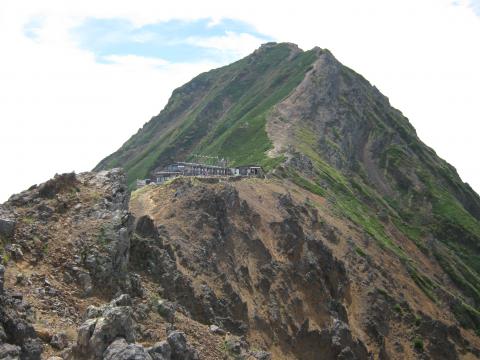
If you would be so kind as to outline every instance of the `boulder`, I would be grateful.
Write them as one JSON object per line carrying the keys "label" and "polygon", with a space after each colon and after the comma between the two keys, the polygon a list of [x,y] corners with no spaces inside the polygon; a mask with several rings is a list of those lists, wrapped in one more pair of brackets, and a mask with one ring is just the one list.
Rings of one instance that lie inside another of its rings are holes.
{"label": "boulder", "polygon": [[144,215],[138,219],[135,230],[137,234],[144,238],[157,239],[159,238],[159,234],[152,219],[147,215]]}
{"label": "boulder", "polygon": [[216,325],[212,325],[214,324],[210,325],[209,330],[211,333],[219,335],[224,335],[226,334],[225,330],[222,329]]}
{"label": "boulder", "polygon": [[122,338],[128,343],[132,343],[135,341],[131,307],[122,305],[131,303],[128,295],[121,295],[106,306],[101,308],[89,307],[84,318],[88,319],[79,327],[78,331],[76,351],[81,355],[97,359],[101,359],[105,350],[117,338]]}
{"label": "boulder", "polygon": [[148,352],[152,358],[152,360],[170,360],[172,352],[170,344],[166,341],[162,341],[157,343],[156,343],[151,347],[147,349]]}
{"label": "boulder", "polygon": [[0,237],[3,237],[9,239],[13,237],[14,232],[16,223],[15,220],[5,217],[0,217]]}
{"label": "boulder", "polygon": [[67,189],[76,188],[77,182],[75,173],[67,173],[63,174],[56,174],[53,179],[51,179],[46,182],[42,184],[38,187],[38,192],[41,197],[46,198],[52,198],[62,190]]}
{"label": "boulder", "polygon": [[171,354],[171,360],[194,360],[198,359],[198,352],[193,347],[188,344],[184,333],[179,331],[171,331],[167,338],[168,344],[170,345],[172,353]]}
{"label": "boulder", "polygon": [[110,344],[103,354],[103,360],[153,360],[149,353],[145,350],[143,346],[136,344],[130,344],[123,338],[117,338]]}
{"label": "boulder", "polygon": [[18,346],[9,344],[1,344],[0,347],[0,359],[5,360],[10,360],[19,359],[20,354],[22,349]]}
{"label": "boulder", "polygon": [[156,311],[164,318],[169,322],[172,323],[174,322],[176,310],[176,305],[173,303],[163,299],[159,299],[161,300],[156,301],[155,308],[156,306]]}
{"label": "boulder", "polygon": [[271,360],[272,358],[270,353],[265,351],[257,351],[250,354],[252,355],[254,359],[259,360]]}
{"label": "boulder", "polygon": [[132,305],[132,301],[130,296],[127,294],[123,294],[112,300],[110,304],[113,306],[130,306]]}
{"label": "boulder", "polygon": [[50,340],[50,345],[55,348],[61,350],[65,349],[69,344],[67,335],[63,332],[61,332],[53,335],[51,341]]}

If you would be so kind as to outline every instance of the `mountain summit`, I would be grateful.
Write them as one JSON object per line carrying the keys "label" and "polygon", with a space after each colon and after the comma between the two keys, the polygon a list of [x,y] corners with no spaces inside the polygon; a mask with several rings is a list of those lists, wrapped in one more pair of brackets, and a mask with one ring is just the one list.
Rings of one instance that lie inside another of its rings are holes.
{"label": "mountain summit", "polygon": [[[236,63],[201,74],[174,92],[166,107],[91,173],[61,175],[14,196],[0,206],[0,233],[2,261],[0,268],[0,357],[39,359],[41,354],[60,355],[66,359],[248,359],[252,360],[381,359],[479,359],[480,353],[480,197],[458,177],[457,171],[420,140],[408,120],[367,80],[342,64],[327,50],[316,48],[305,52],[292,44],[268,43]],[[139,179],[154,178],[158,171],[176,175],[173,179],[129,192]],[[199,157],[226,159],[230,168],[192,164]],[[225,176],[227,171],[242,171],[247,164],[258,176]],[[177,176],[179,166],[190,166],[191,176]]]}
{"label": "mountain summit", "polygon": [[275,177],[288,181],[326,199],[339,215],[347,218],[362,229],[365,235],[398,259],[409,277],[435,305],[447,307],[464,327],[480,330],[480,221],[480,198],[468,185],[462,182],[455,169],[421,141],[407,118],[389,104],[388,99],[360,75],[342,64],[328,50],[317,48],[304,52],[292,43],[267,43],[248,56],[230,65],[204,73],[174,91],[166,107],[133,136],[117,151],[102,161],[96,169],[105,169],[120,166],[126,169],[130,185],[135,179],[150,177],[155,171],[176,160],[191,160],[193,153],[228,158],[231,165],[260,164]]}

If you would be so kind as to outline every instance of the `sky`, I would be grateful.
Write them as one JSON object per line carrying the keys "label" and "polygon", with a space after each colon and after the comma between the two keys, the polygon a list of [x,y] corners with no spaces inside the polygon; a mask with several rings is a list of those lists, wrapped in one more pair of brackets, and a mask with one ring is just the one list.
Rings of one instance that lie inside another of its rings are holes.
{"label": "sky", "polygon": [[443,158],[456,167],[463,180],[480,193],[480,39],[480,0],[354,0],[238,1],[82,0],[1,0],[0,5],[0,149],[1,158],[0,202],[7,200],[9,196],[50,178],[56,173],[89,171],[103,158],[117,149],[147,121],[160,112],[173,90],[201,72],[227,64],[248,54],[267,41],[292,42],[307,50],[315,46],[329,49],[341,62],[359,72],[389,98],[392,105],[402,111],[416,128],[420,138]]}

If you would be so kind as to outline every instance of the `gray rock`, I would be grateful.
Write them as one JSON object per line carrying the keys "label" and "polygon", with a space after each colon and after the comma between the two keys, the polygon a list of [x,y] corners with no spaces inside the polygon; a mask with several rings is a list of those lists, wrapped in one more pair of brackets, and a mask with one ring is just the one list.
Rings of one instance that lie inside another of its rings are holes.
{"label": "gray rock", "polygon": [[8,344],[1,344],[0,347],[0,359],[5,360],[16,360],[20,358],[21,349],[19,346]]}
{"label": "gray rock", "polygon": [[153,221],[148,215],[144,215],[138,219],[135,230],[137,234],[145,238],[158,239],[159,235],[158,231],[155,226]]}
{"label": "gray rock", "polygon": [[[124,338],[127,343],[132,343],[135,341],[132,315],[131,317],[132,309],[128,306],[116,306],[116,304],[125,304],[130,303],[130,298],[126,295],[122,295],[114,300],[107,306],[99,308],[89,307],[86,313],[87,320],[79,327],[78,331],[76,351],[84,356],[89,356],[100,360],[106,348],[117,338]],[[98,316],[94,318],[88,318],[88,317]]]}
{"label": "gray rock", "polygon": [[0,322],[0,343],[2,343],[6,341],[7,340],[7,336],[4,328],[2,324]]}
{"label": "gray rock", "polygon": [[90,339],[92,336],[95,329],[96,324],[97,320],[96,318],[92,319],[87,319],[77,330],[77,341],[76,350],[81,354],[88,354],[90,351]]}
{"label": "gray rock", "polygon": [[51,340],[50,342],[51,346],[57,349],[62,350],[66,348],[69,344],[67,336],[65,333],[61,332],[53,335]]}
{"label": "gray rock", "polygon": [[0,264],[0,294],[3,294],[4,290],[4,278],[5,268],[4,266]]}
{"label": "gray rock", "polygon": [[255,351],[257,352],[253,352],[252,355],[256,360],[271,360],[272,358],[270,353],[265,351]]}
{"label": "gray rock", "polygon": [[132,304],[132,302],[130,296],[127,294],[123,294],[112,300],[110,304],[113,306],[131,306]]}
{"label": "gray rock", "polygon": [[169,322],[172,323],[174,322],[176,310],[176,305],[173,303],[163,299],[159,299],[155,304],[157,312]]}
{"label": "gray rock", "polygon": [[219,335],[225,335],[226,333],[225,331],[216,325],[212,325],[214,324],[210,325],[209,330],[211,333]]}
{"label": "gray rock", "polygon": [[166,341],[163,341],[156,343],[151,347],[147,349],[152,358],[152,360],[170,360],[172,352],[170,344]]}
{"label": "gray rock", "polygon": [[24,255],[22,250],[20,246],[17,244],[10,244],[5,247],[5,250],[9,252],[12,258],[17,261],[20,260],[22,260]]}
{"label": "gray rock", "polygon": [[89,296],[92,292],[93,291],[92,280],[89,274],[85,272],[80,272],[77,277],[79,284],[81,287],[83,291],[83,296]]}
{"label": "gray rock", "polygon": [[3,237],[9,239],[13,237],[14,232],[16,223],[15,220],[5,217],[0,217],[0,237]]}
{"label": "gray rock", "polygon": [[40,360],[42,351],[43,350],[42,343],[39,338],[29,338],[25,340],[24,341],[22,347],[21,359],[24,360]]}
{"label": "gray rock", "polygon": [[100,317],[104,309],[104,307],[96,307],[92,305],[88,306],[83,316],[83,320],[92,319],[96,319],[94,318]]}
{"label": "gray rock", "polygon": [[153,360],[149,353],[145,350],[143,346],[136,344],[128,344],[124,338],[118,338],[110,344],[103,354],[103,360]]}
{"label": "gray rock", "polygon": [[172,351],[171,360],[194,360],[198,359],[198,352],[192,347],[187,343],[186,338],[184,333],[179,331],[173,331],[168,335],[167,339]]}

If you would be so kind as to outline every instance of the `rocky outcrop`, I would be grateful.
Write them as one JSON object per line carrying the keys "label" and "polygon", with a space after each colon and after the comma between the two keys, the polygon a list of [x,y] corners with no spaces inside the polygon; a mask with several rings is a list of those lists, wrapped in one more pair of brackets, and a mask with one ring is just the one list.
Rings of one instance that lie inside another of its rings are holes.
{"label": "rocky outcrop", "polygon": [[151,360],[153,359],[143,346],[136,344],[130,344],[123,338],[118,338],[110,344],[103,354],[103,360],[128,360],[132,359],[139,360]]}
{"label": "rocky outcrop", "polygon": [[11,216],[7,215],[5,211],[1,211],[1,207],[0,210],[0,238],[10,239],[13,236],[15,228],[15,221]]}
{"label": "rocky outcrop", "polygon": [[309,330],[307,325],[300,330],[295,339],[294,351],[299,359],[317,359],[320,353],[323,359],[351,359],[366,360],[371,358],[366,346],[361,341],[353,338],[350,328],[345,322],[335,319],[331,327],[320,330]]}
{"label": "rocky outcrop", "polygon": [[20,294],[4,289],[4,274],[5,270],[3,265],[0,265],[0,359],[7,359],[38,360],[41,358],[42,350],[42,345],[32,325],[34,318],[32,309],[27,303],[23,302]]}
{"label": "rocky outcrop", "polygon": [[184,333],[177,331],[171,331],[168,335],[166,340],[147,348],[135,342],[135,325],[132,316],[131,300],[129,295],[123,294],[106,305],[99,307],[89,307],[84,315],[85,320],[78,330],[77,343],[71,352],[74,359],[132,360],[130,359],[145,360],[198,360],[197,350],[188,344]]}
{"label": "rocky outcrop", "polygon": [[85,321],[78,329],[77,343],[74,352],[77,354],[86,358],[97,359],[101,359],[104,352],[116,338],[122,338],[127,343],[133,343],[135,340],[132,317],[131,302],[128,295],[124,295],[115,299],[109,304],[100,308],[90,307],[85,314]]}

